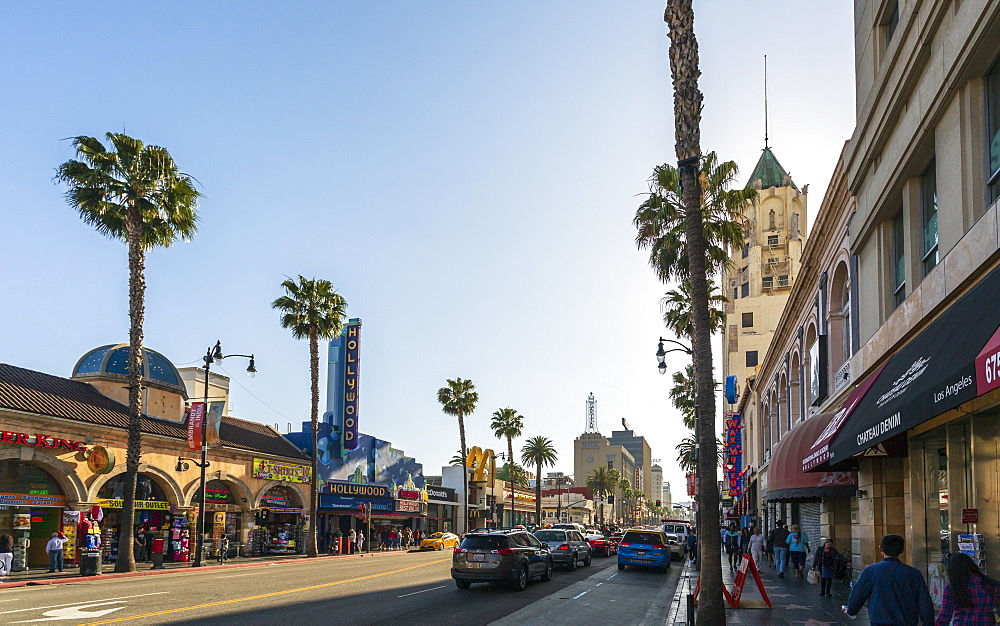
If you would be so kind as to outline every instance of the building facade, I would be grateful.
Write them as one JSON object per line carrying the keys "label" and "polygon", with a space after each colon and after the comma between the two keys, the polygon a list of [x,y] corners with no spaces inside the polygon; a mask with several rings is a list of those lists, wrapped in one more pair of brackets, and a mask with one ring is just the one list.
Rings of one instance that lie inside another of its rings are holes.
{"label": "building facade", "polygon": [[[66,554],[73,561],[89,535],[96,535],[107,561],[115,561],[122,524],[131,524],[144,539],[165,539],[165,560],[186,561],[193,557],[200,490],[200,470],[187,460],[198,457],[201,449],[191,450],[187,440],[186,392],[177,369],[159,353],[146,349],[143,387],[150,411],[142,418],[143,446],[136,496],[135,519],[121,520],[129,408],[123,387],[127,345],[109,345],[90,351],[75,365],[72,380],[0,363],[0,478],[4,501],[0,516],[0,531],[16,538],[14,570],[47,565],[44,545],[52,532],[62,531],[71,537]],[[307,456],[268,426],[220,414],[210,441],[206,490],[206,541],[216,546],[215,539],[226,533],[233,542],[232,550],[242,555],[304,551],[304,533],[309,529],[308,491],[311,474]]]}
{"label": "building facade", "polygon": [[800,271],[802,253],[806,240],[807,210],[807,186],[800,190],[769,148],[765,147],[750,177],[750,183],[757,191],[757,202],[746,206],[744,216],[748,231],[743,247],[733,253],[732,268],[723,272],[723,290],[728,299],[723,334],[724,356],[722,360],[723,380],[734,374],[742,386],[753,375],[767,350],[791,289]]}

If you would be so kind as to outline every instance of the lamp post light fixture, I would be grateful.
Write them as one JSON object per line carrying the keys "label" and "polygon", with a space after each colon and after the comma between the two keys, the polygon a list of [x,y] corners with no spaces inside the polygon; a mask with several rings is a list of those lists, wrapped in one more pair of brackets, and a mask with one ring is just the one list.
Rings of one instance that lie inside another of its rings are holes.
{"label": "lamp post light fixture", "polygon": [[[204,546],[206,490],[206,470],[210,464],[207,459],[208,444],[207,439],[207,428],[209,389],[210,368],[212,363],[220,364],[225,358],[238,357],[249,359],[249,365],[246,370],[248,376],[253,378],[257,372],[255,365],[255,358],[253,354],[247,355],[238,354],[224,355],[221,346],[221,341],[217,341],[214,347],[210,347],[203,358],[205,375],[203,414],[200,427],[201,441],[201,454],[200,462],[191,460],[200,468],[199,491],[201,495],[199,503],[195,552],[195,557],[191,567],[199,567],[204,565]],[[183,468],[183,462],[188,459],[179,458],[177,467],[179,471]]]}
{"label": "lamp post light fixture", "polygon": [[[660,336],[656,355],[658,362],[658,370],[661,375],[666,373],[667,367],[665,360],[667,354],[674,352],[683,352],[693,357],[693,350],[679,341],[661,338]],[[677,346],[667,350],[664,349],[664,342],[675,344]]]}

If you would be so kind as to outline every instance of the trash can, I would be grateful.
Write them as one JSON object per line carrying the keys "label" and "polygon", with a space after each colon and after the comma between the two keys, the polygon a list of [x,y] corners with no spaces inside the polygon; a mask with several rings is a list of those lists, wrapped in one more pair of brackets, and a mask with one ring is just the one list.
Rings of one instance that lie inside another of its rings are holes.
{"label": "trash can", "polygon": [[161,538],[155,538],[152,543],[152,560],[153,562],[152,569],[164,569],[163,561],[164,557],[165,540]]}
{"label": "trash can", "polygon": [[85,552],[81,554],[80,576],[95,576],[101,574],[102,564],[101,552]]}

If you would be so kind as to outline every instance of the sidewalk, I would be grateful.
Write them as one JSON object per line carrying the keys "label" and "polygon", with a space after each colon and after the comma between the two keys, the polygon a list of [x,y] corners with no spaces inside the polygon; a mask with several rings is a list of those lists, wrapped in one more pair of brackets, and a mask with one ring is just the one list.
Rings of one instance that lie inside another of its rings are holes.
{"label": "sidewalk", "polygon": [[[786,578],[779,578],[774,568],[764,564],[760,575],[773,609],[767,608],[752,576],[748,575],[742,594],[740,608],[732,609],[727,606],[726,623],[732,626],[796,625],[823,626],[837,624],[867,624],[867,609],[863,609],[854,621],[841,612],[841,606],[846,604],[850,591],[849,580],[834,580],[832,597],[819,596],[819,585],[810,585],[805,578],[795,579],[793,570],[786,570]],[[697,585],[698,571],[690,568],[690,562],[686,562],[671,608],[667,624],[679,626],[685,624],[687,617],[686,596]],[[736,572],[731,570],[723,556],[723,579],[727,589],[732,589]],[[766,608],[745,608],[761,606]]]}
{"label": "sidewalk", "polygon": [[164,563],[163,569],[152,569],[152,562],[137,563],[136,572],[114,573],[114,563],[103,563],[102,575],[81,577],[79,573],[80,565],[67,565],[63,573],[49,573],[43,568],[13,573],[1,579],[0,589],[35,585],[54,584],[83,581],[95,581],[105,579],[212,570],[291,563],[304,561],[370,557],[378,555],[405,554],[405,551],[363,552],[352,555],[323,555],[313,558],[302,555],[271,555],[256,557],[241,557],[227,560],[225,565],[220,565],[216,559],[208,559],[205,565],[199,568],[193,568],[190,562],[174,562]]}

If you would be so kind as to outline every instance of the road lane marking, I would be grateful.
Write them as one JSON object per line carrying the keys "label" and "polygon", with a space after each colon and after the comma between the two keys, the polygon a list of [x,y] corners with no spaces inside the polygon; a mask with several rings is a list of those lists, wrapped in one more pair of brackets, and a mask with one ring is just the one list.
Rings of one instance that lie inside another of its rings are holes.
{"label": "road lane marking", "polygon": [[79,626],[98,626],[106,624],[128,621],[186,611],[225,605],[245,601],[261,599],[324,588],[386,576],[416,569],[427,566],[451,561],[451,557],[390,571],[306,587],[252,596],[171,609],[89,623]]}
{"label": "road lane marking", "polygon": [[255,576],[270,573],[272,572],[255,572],[253,573],[249,573],[229,575],[218,576],[215,578],[230,578],[234,577]]}
{"label": "road lane marking", "polygon": [[65,620],[75,620],[95,618],[126,608],[127,607],[121,606],[94,611],[85,611],[84,609],[115,604],[124,604],[125,600],[114,600],[116,601],[103,602],[67,607],[45,611],[42,618],[13,622],[13,624]]}
{"label": "road lane marking", "polygon": [[423,591],[414,592],[397,596],[399,598],[415,595],[435,590],[447,588],[443,585],[438,587],[422,590]]}
{"label": "road lane marking", "polygon": [[588,591],[584,591],[577,595],[572,598],[574,600],[575,600],[587,594],[591,590],[586,590]]}
{"label": "road lane marking", "polygon": [[[49,609],[90,603],[95,601],[92,599],[75,602],[62,604],[5,611],[0,612],[0,615],[37,610]],[[171,592],[155,592],[151,593],[141,594],[106,599],[97,601],[100,602],[119,600],[156,595],[167,594]]]}

